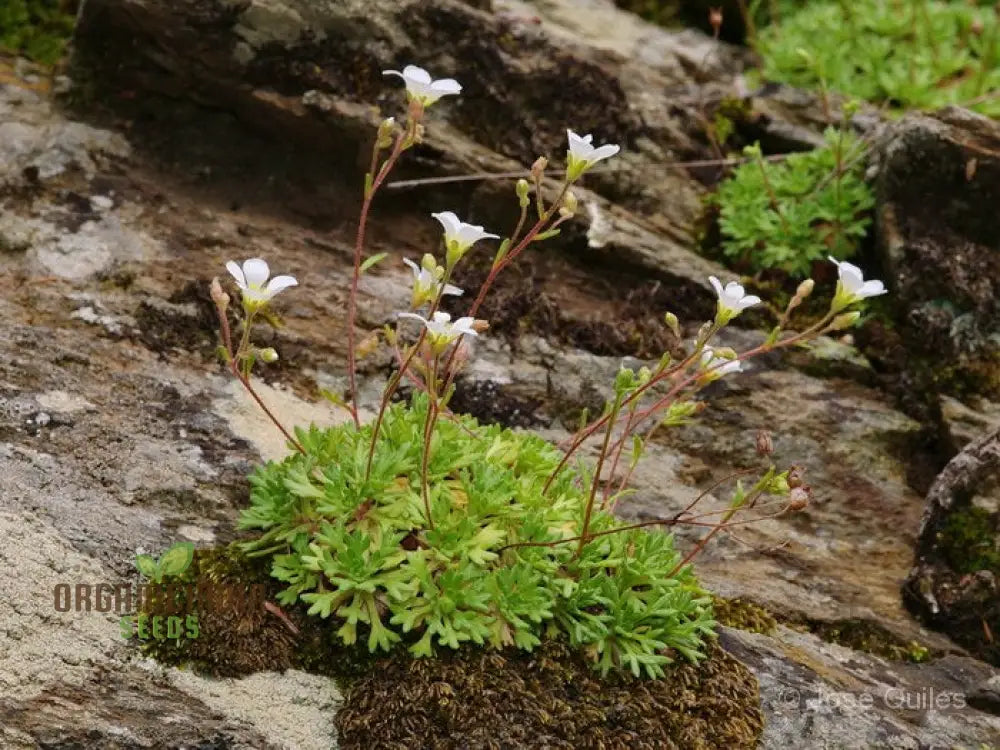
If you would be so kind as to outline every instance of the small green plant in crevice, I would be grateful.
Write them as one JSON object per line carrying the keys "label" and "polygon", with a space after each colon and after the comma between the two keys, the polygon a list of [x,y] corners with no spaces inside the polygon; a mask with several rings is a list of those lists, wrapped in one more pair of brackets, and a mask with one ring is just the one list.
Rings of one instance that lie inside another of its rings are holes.
{"label": "small green plant in crevice", "polygon": [[157,560],[148,554],[139,554],[136,558],[136,566],[140,573],[153,582],[159,584],[166,578],[181,576],[191,564],[194,553],[194,544],[189,542],[177,542],[168,549]]}
{"label": "small green plant in crevice", "polygon": [[783,17],[781,22],[760,30],[756,46],[762,60],[761,74],[766,79],[807,88],[828,88],[842,94],[896,107],[938,108],[950,104],[966,106],[991,116],[1000,115],[1000,98],[995,95],[1000,86],[1000,10],[985,2],[977,6],[961,0],[816,0]]}
{"label": "small green plant in crevice", "polygon": [[988,570],[1000,575],[1000,521],[992,514],[984,508],[970,506],[966,508],[951,511],[938,534],[938,547],[952,569],[959,573],[965,574],[974,573],[980,570]]}
{"label": "small green plant in crevice", "polygon": [[830,256],[840,259],[851,258],[870,221],[870,210],[874,204],[872,192],[863,180],[862,168],[863,144],[848,131],[830,128],[825,133],[825,145],[812,151],[792,154],[780,162],[767,162],[756,144],[744,150],[749,160],[737,168],[731,178],[723,182],[709,201],[718,206],[723,253],[734,263],[747,266],[755,271],[778,269],[798,278],[809,276],[814,262]]}
{"label": "small green plant in crevice", "polygon": [[[736,527],[804,509],[810,494],[799,475],[777,469],[760,446],[761,466],[728,476],[670,516],[626,525],[613,516],[654,433],[686,423],[707,406],[701,395],[710,383],[739,373],[745,360],[855,325],[860,303],[887,290],[849,263],[838,263],[839,282],[828,310],[811,324],[790,329],[791,314],[814,291],[812,279],[803,282],[764,342],[744,352],[713,346],[716,335],[745,310],[762,302],[734,281],[707,280],[718,296],[715,311],[683,352],[666,352],[643,367],[619,367],[602,410],[557,447],[533,435],[484,425],[449,410],[457,377],[490,324],[476,317],[498,276],[530,248],[558,234],[579,209],[573,188],[594,165],[617,154],[619,148],[567,130],[566,170],[558,181],[548,179],[548,160],[540,156],[512,191],[521,212],[515,226],[503,239],[446,211],[431,214],[443,230],[443,252],[405,261],[413,275],[408,303],[385,325],[362,336],[355,330],[361,277],[386,258],[385,252],[365,257],[365,239],[371,204],[402,155],[422,140],[426,107],[462,89],[452,78],[435,81],[420,67],[386,72],[403,78],[409,100],[405,120],[386,119],[378,125],[363,194],[346,314],[347,393],[329,395],[349,415],[344,424],[330,428],[287,429],[264,402],[251,379],[255,365],[277,361],[278,351],[253,344],[254,324],[277,321],[269,306],[275,296],[299,285],[292,275],[274,276],[262,258],[226,264],[239,290],[239,306],[214,278],[210,292],[218,313],[224,363],[287,440],[291,455],[260,467],[252,478],[251,506],[241,516],[241,527],[256,534],[241,547],[246,554],[269,561],[271,576],[283,584],[272,614],[284,616],[278,604],[326,623],[341,645],[363,644],[371,653],[406,648],[417,658],[467,646],[530,651],[562,638],[602,674],[621,671],[658,678],[675,659],[699,661],[714,630],[711,599],[696,580],[691,563],[710,541]],[[475,247],[498,239],[488,272],[465,315],[455,320],[440,308],[444,297],[462,297],[455,273]],[[395,362],[370,421],[361,420],[356,362],[383,346]],[[706,511],[700,503],[726,481],[736,480],[728,504]],[[685,554],[676,550],[669,529],[690,526],[701,536]],[[678,316],[666,311],[662,324],[681,339]],[[404,384],[414,392],[408,403],[396,399]],[[584,450],[597,452],[592,462],[583,458]]]}
{"label": "small green plant in crevice", "polygon": [[68,10],[69,6],[65,0],[4,0],[0,5],[0,51],[13,52],[45,65],[53,65],[59,60],[73,31],[74,15]]}

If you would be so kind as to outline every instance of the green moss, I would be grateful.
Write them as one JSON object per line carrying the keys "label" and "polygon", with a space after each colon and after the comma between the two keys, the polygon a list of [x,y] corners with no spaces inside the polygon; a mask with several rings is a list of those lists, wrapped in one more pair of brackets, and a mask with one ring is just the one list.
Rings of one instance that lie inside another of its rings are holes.
{"label": "green moss", "polygon": [[811,618],[795,617],[782,620],[791,627],[813,633],[825,641],[881,657],[891,661],[908,661],[918,663],[927,661],[935,656],[931,650],[916,641],[905,641],[878,624],[866,620],[850,619],[831,621],[824,621]]}
{"label": "green moss", "polygon": [[0,5],[0,50],[17,53],[42,64],[54,65],[62,55],[73,30],[74,16],[65,0],[5,0]]}
{"label": "green moss", "polygon": [[622,673],[600,679],[580,654],[563,643],[550,640],[531,654],[465,649],[430,660],[385,659],[347,690],[346,702],[336,718],[340,746],[346,750],[372,747],[372,738],[377,737],[379,748],[542,747],[563,750],[586,748],[732,750],[755,748],[763,728],[757,682],[747,668],[714,644],[708,648],[708,658],[697,664],[676,664],[659,680],[638,680]]}
{"label": "green moss", "polygon": [[740,598],[726,599],[714,596],[713,601],[714,617],[719,624],[733,628],[767,635],[772,633],[777,625],[777,620],[768,610],[750,601]]}
{"label": "green moss", "polygon": [[938,534],[938,549],[953,570],[966,575],[981,570],[988,570],[1000,575],[1000,529],[995,515],[982,508],[970,506],[967,508],[951,512]]}

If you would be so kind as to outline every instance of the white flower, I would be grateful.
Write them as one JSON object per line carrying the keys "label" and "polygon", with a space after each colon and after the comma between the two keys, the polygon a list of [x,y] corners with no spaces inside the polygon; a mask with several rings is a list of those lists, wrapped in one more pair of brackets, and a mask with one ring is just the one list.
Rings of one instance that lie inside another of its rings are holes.
{"label": "white flower", "polygon": [[483,239],[490,238],[499,239],[498,235],[485,232],[482,226],[468,224],[459,220],[456,214],[450,211],[431,214],[443,227],[447,253],[446,257],[448,268],[453,267],[473,244]]}
{"label": "white flower", "polygon": [[269,265],[263,260],[258,258],[252,258],[245,261],[241,267],[234,261],[227,262],[226,267],[235,280],[240,289],[244,303],[251,306],[258,306],[267,302],[284,289],[298,285],[297,279],[288,275],[280,275],[268,280],[270,273]]}
{"label": "white flower", "polygon": [[423,68],[413,65],[407,65],[402,72],[391,70],[383,71],[383,75],[393,75],[401,77],[404,81],[409,98],[419,101],[424,107],[430,106],[443,96],[460,94],[462,86],[452,78],[433,80],[428,72]]}
{"label": "white flower", "polygon": [[615,155],[620,151],[620,146],[616,144],[606,144],[596,148],[592,143],[593,135],[581,136],[571,130],[567,130],[569,146],[567,153],[567,167],[568,177],[571,182],[576,179],[597,162]]}
{"label": "white flower", "polygon": [[881,280],[865,281],[861,269],[847,261],[839,261],[828,255],[830,261],[838,266],[839,280],[833,303],[834,311],[841,309],[855,302],[871,297],[883,294],[888,291]]}
{"label": "white flower", "polygon": [[422,266],[405,257],[402,261],[412,269],[414,276],[412,299],[411,303],[414,308],[418,307],[427,302],[431,302],[440,295],[450,295],[459,296],[463,295],[463,290],[451,284],[444,284],[442,289],[441,281],[431,269]]}
{"label": "white flower", "polygon": [[721,357],[715,355],[714,350],[710,347],[705,347],[702,352],[700,362],[702,369],[707,370],[706,375],[709,380],[714,380],[730,373],[742,371],[742,364],[740,360]]}
{"label": "white flower", "polygon": [[717,321],[723,325],[747,308],[760,303],[761,299],[754,295],[746,295],[744,287],[736,282],[729,282],[724,288],[717,277],[710,275],[709,280],[718,295]]}
{"label": "white flower", "polygon": [[436,311],[429,320],[417,314],[407,312],[397,313],[398,317],[415,319],[422,322],[427,329],[429,338],[432,346],[439,354],[453,341],[463,335],[477,336],[478,334],[474,328],[474,317],[461,317],[452,323],[450,314],[440,311]]}

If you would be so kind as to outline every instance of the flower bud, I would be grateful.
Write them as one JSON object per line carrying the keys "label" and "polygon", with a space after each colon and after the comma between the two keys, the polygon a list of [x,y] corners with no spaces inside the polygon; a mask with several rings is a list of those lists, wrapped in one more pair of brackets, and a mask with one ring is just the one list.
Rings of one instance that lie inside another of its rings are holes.
{"label": "flower bud", "polygon": [[488,320],[479,319],[475,319],[472,324],[472,328],[478,333],[483,333],[488,330],[490,326]]}
{"label": "flower bud", "polygon": [[548,165],[548,160],[543,156],[537,159],[532,165],[530,170],[533,178],[537,180],[541,179],[544,172]]}
{"label": "flower bud", "polygon": [[677,317],[674,313],[667,311],[664,317],[665,323],[677,339],[681,339],[681,334],[679,326],[679,321]]}
{"label": "flower bud", "polygon": [[792,511],[801,511],[807,507],[811,499],[811,490],[805,486],[800,486],[792,489],[789,496],[788,509]]}
{"label": "flower bud", "polygon": [[788,486],[793,489],[804,485],[804,469],[800,466],[794,466],[788,471],[787,480]]}
{"label": "flower bud", "polygon": [[520,208],[526,208],[529,204],[530,200],[529,197],[530,185],[527,180],[522,178],[517,181],[515,189],[519,202]]}
{"label": "flower bud", "polygon": [[210,296],[212,300],[219,309],[223,311],[227,309],[230,299],[229,295],[222,289],[219,279],[215,276],[210,285]]}
{"label": "flower bud", "polygon": [[733,360],[737,358],[738,356],[737,352],[731,347],[724,347],[720,348],[717,348],[713,350],[716,357],[724,359]]}
{"label": "flower bud", "polygon": [[804,299],[810,295],[813,291],[815,286],[813,279],[809,278],[800,283],[796,291],[795,298]]}
{"label": "flower bud", "polygon": [[718,35],[723,22],[723,11],[721,7],[709,7],[709,22],[715,34]]}
{"label": "flower bud", "polygon": [[421,124],[417,123],[414,128],[413,143],[422,143],[425,131],[425,127]]}
{"label": "flower bud", "polygon": [[851,326],[855,324],[861,315],[860,311],[853,311],[841,314],[835,317],[829,326],[829,330],[833,331],[843,329]]}
{"label": "flower bud", "polygon": [[575,214],[578,209],[578,199],[572,191],[567,191],[563,200],[563,206],[571,212],[571,214]]}
{"label": "flower bud", "polygon": [[262,361],[269,364],[275,362],[280,358],[277,352],[272,346],[264,349],[259,350],[258,355]]}
{"label": "flower bud", "polygon": [[373,331],[358,343],[356,354],[359,359],[369,356],[377,349],[378,343],[378,331]]}
{"label": "flower bud", "polygon": [[565,206],[560,206],[558,213],[559,217],[563,220],[567,220],[573,217],[574,215],[573,211],[569,209]]}
{"label": "flower bud", "polygon": [[773,442],[770,433],[765,430],[759,430],[756,435],[756,450],[758,455],[763,456],[767,456],[773,454]]}
{"label": "flower bud", "polygon": [[395,127],[395,117],[388,117],[379,126],[376,141],[376,148],[381,149],[385,149],[391,146],[392,142],[393,134]]}

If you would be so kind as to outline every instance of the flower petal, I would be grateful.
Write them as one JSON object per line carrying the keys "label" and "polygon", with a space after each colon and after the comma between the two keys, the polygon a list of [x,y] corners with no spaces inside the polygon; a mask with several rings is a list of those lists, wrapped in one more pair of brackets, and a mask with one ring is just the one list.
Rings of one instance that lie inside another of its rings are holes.
{"label": "flower petal", "polygon": [[433,322],[438,323],[448,323],[451,321],[451,317],[449,313],[442,311],[435,311],[433,314]]}
{"label": "flower petal", "polygon": [[407,258],[403,258],[403,262],[412,269],[415,278],[419,278],[422,269],[418,264],[411,260]]}
{"label": "flower petal", "polygon": [[407,312],[399,312],[395,314],[397,318],[408,318],[412,319],[417,320],[426,325],[428,324],[428,320],[425,318],[415,313]]}
{"label": "flower petal", "polygon": [[247,286],[246,279],[240,266],[235,261],[228,261],[226,264],[226,268],[236,281],[237,285],[240,289],[245,289]]}
{"label": "flower petal", "polygon": [[252,258],[244,261],[242,269],[248,286],[262,286],[267,280],[270,273],[268,264],[263,259],[257,258]]}
{"label": "flower petal", "polygon": [[430,84],[432,80],[430,74],[424,69],[418,66],[410,64],[406,66],[403,71],[403,77],[411,81],[426,84]]}
{"label": "flower petal", "polygon": [[280,275],[271,279],[268,283],[266,289],[269,294],[274,295],[285,289],[298,285],[297,281],[293,276],[287,275]]}
{"label": "flower petal", "polygon": [[715,290],[718,297],[722,298],[724,294],[723,287],[721,283],[718,278],[714,276],[710,276],[709,280],[711,284]]}
{"label": "flower petal", "polygon": [[431,87],[434,92],[440,96],[453,95],[461,93],[462,87],[455,79],[448,78],[433,81]]}
{"label": "flower petal", "polygon": [[383,73],[384,76],[392,75],[397,76],[405,80],[405,76],[402,72],[394,70],[384,70]]}
{"label": "flower petal", "polygon": [[608,158],[617,154],[620,150],[620,146],[616,144],[605,144],[596,149],[590,154],[589,159],[594,162]]}
{"label": "flower petal", "polygon": [[442,292],[443,295],[447,295],[460,296],[464,294],[464,290],[455,286],[450,284],[446,284]]}
{"label": "flower petal", "polygon": [[446,211],[445,212],[433,213],[432,217],[436,219],[443,227],[446,235],[453,235],[460,231],[462,223],[454,212]]}
{"label": "flower petal", "polygon": [[866,282],[865,282],[858,292],[863,297],[868,297],[877,296],[885,293],[888,291],[881,280],[871,280]]}

